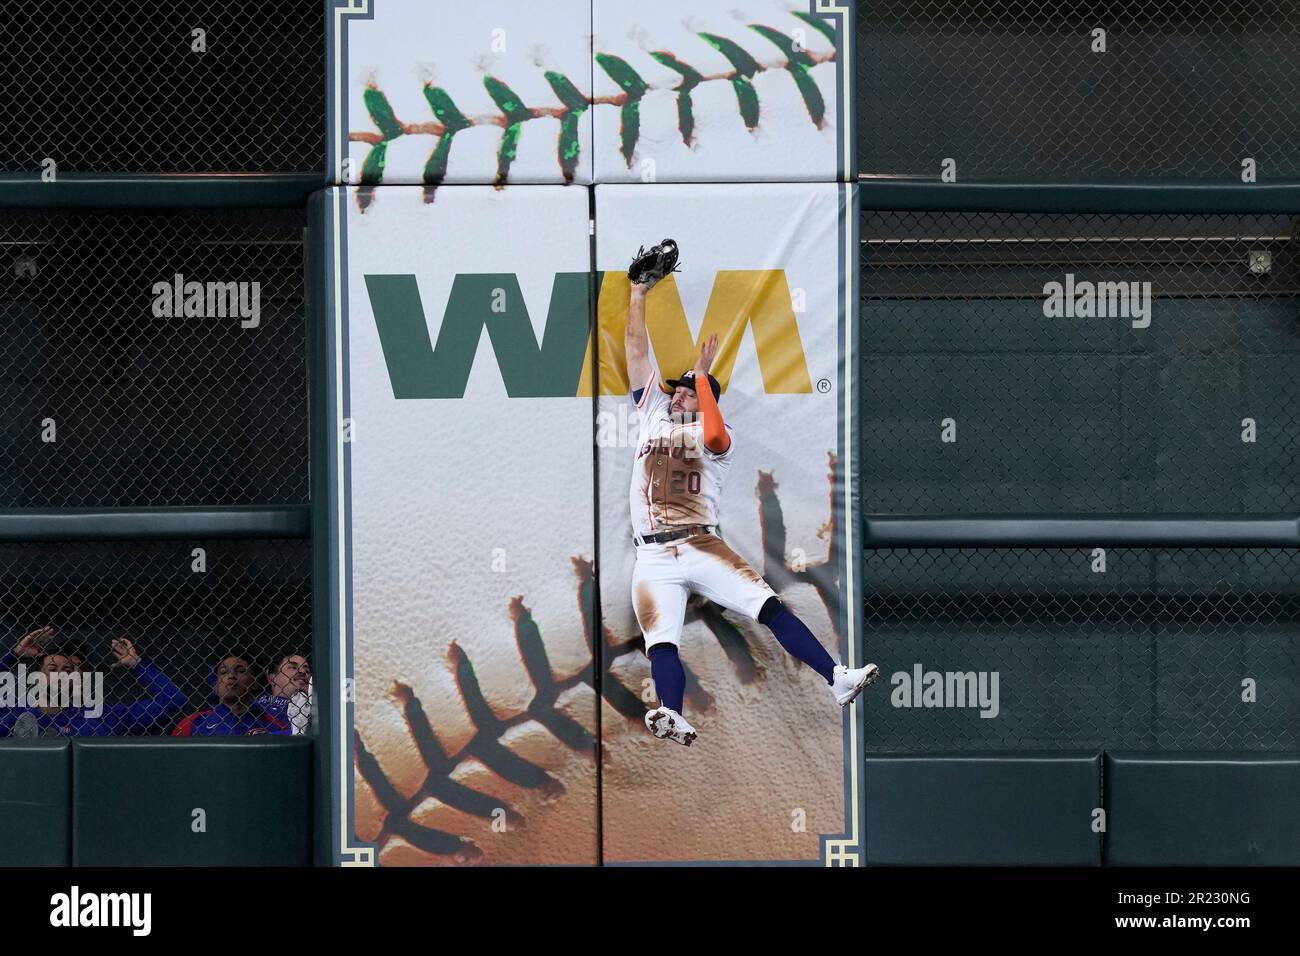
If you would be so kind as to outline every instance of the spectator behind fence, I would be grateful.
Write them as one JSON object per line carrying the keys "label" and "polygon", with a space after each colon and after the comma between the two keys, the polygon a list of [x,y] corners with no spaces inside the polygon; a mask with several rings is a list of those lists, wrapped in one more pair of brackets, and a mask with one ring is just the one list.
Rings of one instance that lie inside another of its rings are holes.
{"label": "spectator behind fence", "polygon": [[[14,648],[0,656],[0,670],[12,670],[21,659],[29,659],[39,667],[39,656],[51,646],[51,642],[58,632],[51,626],[43,626],[21,637]],[[71,659],[76,671],[82,671],[86,656],[84,647],[80,641],[66,640],[53,645],[55,651]]]}
{"label": "spectator behind fence", "polygon": [[266,677],[268,692],[257,699],[257,703],[268,713],[289,721],[294,735],[306,733],[310,724],[312,701],[311,670],[305,655],[293,651],[286,653],[281,653],[272,658]]}
{"label": "spectator behind fence", "polygon": [[0,698],[6,705],[0,707],[0,736],[21,737],[85,736],[114,736],[160,728],[185,706],[187,698],[160,669],[141,657],[129,639],[118,637],[109,642],[115,665],[133,671],[148,694],[148,699],[132,703],[108,705],[102,699],[102,675],[85,670],[83,652],[76,643],[55,647],[48,644],[54,633],[53,628],[43,628],[25,636],[6,659],[23,657],[34,660],[48,687],[55,688],[59,675],[81,675],[83,694],[76,707],[52,698],[40,705],[20,704],[20,694],[26,696],[30,688],[19,688],[14,680],[12,703],[7,693],[0,693]]}
{"label": "spectator behind fence", "polygon": [[240,652],[232,652],[221,656],[209,677],[217,702],[214,707],[194,713],[183,719],[172,732],[172,736],[233,736],[292,733],[292,728],[287,718],[269,712],[258,701],[258,673],[251,655]]}

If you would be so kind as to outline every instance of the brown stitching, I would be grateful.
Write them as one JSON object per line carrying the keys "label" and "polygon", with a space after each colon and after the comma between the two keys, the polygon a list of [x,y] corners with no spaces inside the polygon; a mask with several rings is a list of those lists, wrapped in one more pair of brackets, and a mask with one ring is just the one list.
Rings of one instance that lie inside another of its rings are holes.
{"label": "brown stitching", "polygon": [[[358,733],[354,733],[356,768],[386,813],[375,843],[378,852],[397,836],[427,853],[470,861],[482,858],[482,849],[471,839],[416,823],[410,816],[422,801],[431,797],[455,809],[486,819],[502,808],[510,825],[523,825],[527,818],[498,798],[478,792],[452,779],[455,769],[467,760],[477,759],[502,778],[544,794],[559,794],[563,786],[545,771],[508,751],[499,740],[507,729],[534,719],[571,749],[595,753],[596,742],[586,730],[554,706],[565,690],[581,685],[593,687],[594,661],[601,661],[603,699],[629,722],[641,722],[646,709],[640,698],[610,674],[610,663],[627,654],[644,648],[643,637],[621,640],[604,627],[602,636],[605,654],[598,654],[592,624],[595,571],[593,562],[576,556],[571,560],[577,580],[578,605],[592,661],[572,675],[557,677],[551,668],[541,634],[520,596],[512,599],[509,605],[521,658],[537,692],[526,710],[505,719],[493,714],[478,688],[471,660],[454,641],[449,650],[462,702],[477,731],[461,749],[451,755],[444,749],[418,697],[408,684],[395,680],[393,694],[402,703],[404,720],[427,775],[412,796],[403,798]],[[784,559],[786,536],[783,515],[772,473],[760,472],[756,487],[766,575],[777,591],[794,583],[811,583],[822,598],[838,639],[842,640],[838,621],[837,536],[834,505],[836,458],[828,453],[832,547],[827,559],[796,571]],[[714,603],[688,606],[688,620],[701,620],[719,643],[742,683],[754,682],[763,674],[743,634]],[[696,710],[710,710],[713,701],[687,666],[687,699]]]}

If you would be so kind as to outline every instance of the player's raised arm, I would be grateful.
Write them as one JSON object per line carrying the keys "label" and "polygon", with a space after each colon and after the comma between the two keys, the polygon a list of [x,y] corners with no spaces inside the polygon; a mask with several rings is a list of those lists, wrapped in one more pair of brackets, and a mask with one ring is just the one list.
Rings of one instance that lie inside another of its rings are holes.
{"label": "player's raised arm", "polygon": [[695,364],[696,393],[703,430],[703,439],[705,447],[715,454],[723,454],[730,448],[730,437],[727,433],[722,415],[709,382],[709,369],[718,349],[718,338],[716,334],[705,341]]}
{"label": "player's raised arm", "polygon": [[625,337],[625,349],[630,391],[644,387],[649,375],[648,338],[645,320],[645,303],[647,287],[643,284],[633,282],[631,288]]}
{"label": "player's raised arm", "polygon": [[630,391],[634,392],[644,386],[650,373],[648,337],[645,318],[645,300],[650,290],[667,274],[676,271],[678,259],[678,245],[671,239],[666,239],[647,251],[643,248],[638,251],[628,271],[631,288],[625,338],[625,349]]}

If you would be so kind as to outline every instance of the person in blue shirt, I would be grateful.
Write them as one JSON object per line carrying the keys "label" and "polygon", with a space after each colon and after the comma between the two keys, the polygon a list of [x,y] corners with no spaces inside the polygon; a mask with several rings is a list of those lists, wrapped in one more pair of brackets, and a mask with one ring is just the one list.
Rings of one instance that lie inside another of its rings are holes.
{"label": "person in blue shirt", "polygon": [[223,655],[218,661],[210,678],[217,701],[214,707],[186,716],[173,731],[172,736],[237,736],[267,734],[291,734],[292,727],[285,718],[269,711],[257,702],[257,670],[250,655],[236,652]]}
{"label": "person in blue shirt", "polygon": [[[117,666],[133,671],[148,695],[147,699],[131,703],[106,705],[100,700],[101,707],[20,706],[0,708],[0,736],[21,737],[78,736],[116,736],[142,732],[162,725],[182,709],[187,701],[186,695],[157,667],[141,657],[129,639],[121,637],[112,640],[110,646]],[[39,660],[39,670],[46,675],[73,674],[82,671],[80,658],[69,649],[48,647],[46,641],[37,640],[26,645],[21,641],[14,655]],[[33,642],[41,649],[30,653]]]}
{"label": "person in blue shirt", "polygon": [[[58,633],[53,626],[43,626],[21,637],[14,648],[0,656],[0,670],[12,670],[21,659],[26,659],[39,668],[41,654],[51,647],[51,643]],[[58,644],[58,652],[71,660],[75,670],[80,671],[85,658],[85,651],[79,641],[65,641]]]}

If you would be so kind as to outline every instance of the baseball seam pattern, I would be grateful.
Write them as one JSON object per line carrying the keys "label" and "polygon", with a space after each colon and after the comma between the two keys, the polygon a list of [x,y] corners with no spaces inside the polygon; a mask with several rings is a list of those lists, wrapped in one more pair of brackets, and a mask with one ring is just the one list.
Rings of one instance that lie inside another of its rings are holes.
{"label": "baseball seam pattern", "polygon": [[[568,748],[596,756],[596,739],[583,727],[555,706],[562,693],[580,685],[594,688],[594,666],[602,667],[602,698],[629,722],[640,723],[648,707],[613,675],[609,666],[626,653],[645,650],[642,636],[622,641],[603,627],[604,654],[599,654],[594,635],[595,566],[590,560],[572,556],[583,631],[593,659],[576,673],[557,677],[546,654],[544,639],[521,596],[512,597],[509,607],[521,661],[536,691],[528,708],[506,719],[498,718],[483,695],[473,664],[464,650],[454,641],[448,650],[461,703],[476,732],[459,750],[450,754],[441,743],[420,699],[409,685],[395,680],[392,693],[401,704],[407,731],[428,774],[411,796],[402,795],[358,733],[354,731],[356,768],[385,812],[379,833],[374,842],[378,853],[396,836],[428,854],[474,861],[484,856],[481,848],[471,838],[418,824],[410,816],[424,800],[432,798],[452,808],[488,820],[500,809],[510,827],[526,823],[524,815],[501,799],[472,789],[452,778],[457,768],[472,758],[509,783],[549,797],[564,792],[562,782],[505,747],[501,740],[508,729],[531,720],[539,723]],[[775,480],[770,472],[759,471],[756,489],[764,563],[763,576],[778,594],[794,584],[808,583],[816,590],[831,620],[838,644],[842,639],[837,615],[839,539],[834,506],[836,456],[828,452],[830,518],[825,527],[831,543],[826,561],[793,567],[785,560],[786,532]],[[706,602],[691,619],[701,620],[721,646],[740,682],[749,684],[765,676],[742,631],[716,605]],[[695,710],[711,710],[713,701],[687,667],[687,699]]]}
{"label": "baseball seam pattern", "polygon": [[[475,117],[465,116],[445,89],[426,82],[422,90],[435,120],[408,124],[398,119],[386,95],[371,83],[363,93],[363,102],[378,131],[349,131],[347,140],[371,144],[362,165],[356,202],[363,213],[375,199],[375,188],[383,182],[389,144],[402,136],[431,135],[438,139],[422,171],[423,201],[433,202],[437,187],[444,181],[455,135],[474,126],[493,125],[503,127],[494,182],[498,188],[506,185],[525,122],[542,117],[559,118],[561,125],[556,158],[565,184],[573,181],[580,156],[579,119],[592,105],[618,105],[622,122],[620,151],[630,169],[640,132],[640,104],[648,92],[669,88],[676,93],[678,129],[685,145],[693,145],[695,125],[693,91],[704,83],[728,81],[734,89],[739,114],[750,133],[758,129],[761,103],[751,80],[760,73],[777,70],[788,72],[802,97],[812,124],[820,130],[825,124],[825,102],[810,72],[815,65],[836,60],[837,50],[812,54],[779,29],[762,24],[748,24],[749,28],[779,49],[784,58],[777,62],[761,62],[733,40],[706,31],[695,35],[726,58],[733,69],[719,74],[704,74],[670,51],[650,51],[650,57],[681,77],[674,87],[650,84],[624,59],[609,53],[595,53],[594,60],[623,92],[609,97],[585,97],[568,77],[554,70],[543,73],[561,106],[529,106],[506,84],[492,75],[484,77],[484,86],[500,112]],[[836,27],[805,12],[792,10],[791,14],[814,28],[835,45]]]}

